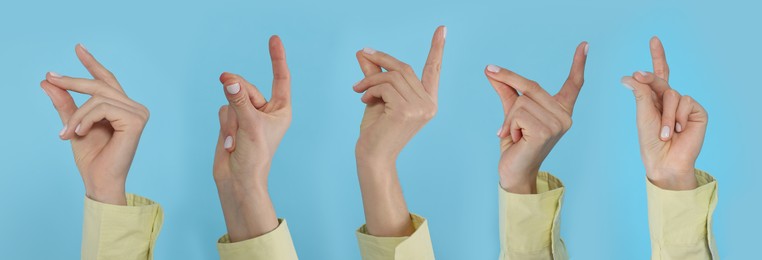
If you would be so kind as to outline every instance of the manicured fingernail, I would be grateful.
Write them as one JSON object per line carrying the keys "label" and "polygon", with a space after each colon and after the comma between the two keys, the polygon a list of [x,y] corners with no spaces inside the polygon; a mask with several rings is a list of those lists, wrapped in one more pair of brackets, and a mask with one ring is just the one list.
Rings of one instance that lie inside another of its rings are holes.
{"label": "manicured fingernail", "polygon": [[500,137],[503,130],[502,131],[502,126],[497,132],[497,136]]}
{"label": "manicured fingernail", "polygon": [[643,71],[638,71],[636,72],[642,76],[642,77],[646,77],[647,75],[647,73]]}
{"label": "manicured fingernail", "polygon": [[363,52],[367,54],[373,54],[377,52],[376,50],[368,47],[366,47],[362,49]]}
{"label": "manicured fingernail", "polygon": [[59,136],[61,136],[62,137],[67,130],[68,129],[67,125],[64,125],[63,129],[59,132]]}
{"label": "manicured fingernail", "polygon": [[490,72],[496,73],[500,71],[500,67],[491,64],[487,66],[487,70]]}
{"label": "manicured fingernail", "polygon": [[232,148],[233,143],[233,139],[232,136],[227,136],[224,141],[224,148],[227,149]]}
{"label": "manicured fingernail", "polygon": [[634,88],[627,83],[623,82],[622,81],[622,85],[626,88],[630,90],[633,90],[634,92]]}
{"label": "manicured fingernail", "polygon": [[49,72],[48,72],[50,76],[54,77],[55,78],[59,78],[63,77],[59,74],[55,72],[51,71]]}
{"label": "manicured fingernail", "polygon": [[660,135],[662,139],[666,139],[669,138],[670,130],[669,126],[663,126],[661,130],[661,134]]}
{"label": "manicured fingernail", "polygon": [[682,125],[680,123],[676,123],[676,124],[675,128],[677,132],[682,132]]}
{"label": "manicured fingernail", "polygon": [[229,85],[225,87],[228,93],[232,95],[239,93],[240,89],[240,85],[239,83],[235,83],[230,85]]}
{"label": "manicured fingernail", "polygon": [[82,124],[78,124],[75,129],[75,133],[78,134],[79,134],[80,129],[81,125]]}
{"label": "manicured fingernail", "polygon": [[588,54],[589,47],[589,43],[586,43],[584,49],[584,55],[587,56]]}
{"label": "manicured fingernail", "polygon": [[447,32],[447,27],[443,27],[443,36],[441,37],[446,38]]}

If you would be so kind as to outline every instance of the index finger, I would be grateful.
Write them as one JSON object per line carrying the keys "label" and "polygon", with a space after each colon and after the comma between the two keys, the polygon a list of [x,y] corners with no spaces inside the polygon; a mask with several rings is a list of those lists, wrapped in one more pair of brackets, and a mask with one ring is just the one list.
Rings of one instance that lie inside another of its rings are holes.
{"label": "index finger", "polygon": [[363,55],[363,50],[359,50],[361,51],[357,51],[356,56],[357,59],[361,69],[363,73],[366,77],[369,76],[382,72],[382,68],[372,62],[367,58]]}
{"label": "index finger", "polygon": [[439,26],[436,30],[433,37],[429,54],[423,70],[421,80],[425,90],[432,96],[436,97],[438,92],[438,86],[442,60],[445,41],[447,30],[446,26]]}
{"label": "index finger", "polygon": [[94,57],[82,44],[78,44],[75,48],[75,52],[78,58],[82,64],[95,79],[101,80],[105,82],[110,86],[124,93],[122,88],[113,74],[100,63]]}
{"label": "index finger", "polygon": [[650,49],[652,60],[654,72],[657,76],[667,81],[669,80],[669,68],[666,59],[665,51],[662,43],[658,37],[655,36],[650,39]]}

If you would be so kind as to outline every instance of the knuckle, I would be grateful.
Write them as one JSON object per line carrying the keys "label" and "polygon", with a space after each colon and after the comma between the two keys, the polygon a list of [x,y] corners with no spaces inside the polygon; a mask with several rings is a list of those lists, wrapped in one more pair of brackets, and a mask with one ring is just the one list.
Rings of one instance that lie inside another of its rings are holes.
{"label": "knuckle", "polygon": [[415,73],[413,69],[409,64],[405,63],[404,62],[401,66],[402,71],[406,73],[413,73],[413,74]]}

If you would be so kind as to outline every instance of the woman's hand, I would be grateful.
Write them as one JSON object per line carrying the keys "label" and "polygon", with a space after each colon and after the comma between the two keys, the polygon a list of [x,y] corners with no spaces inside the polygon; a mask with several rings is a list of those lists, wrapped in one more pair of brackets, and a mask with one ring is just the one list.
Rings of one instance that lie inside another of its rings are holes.
{"label": "woman's hand", "polygon": [[622,82],[626,87],[632,90],[636,99],[637,111],[637,122],[641,154],[648,178],[654,184],[664,189],[677,190],[685,190],[697,187],[697,181],[694,175],[695,163],[703,144],[708,121],[708,114],[701,105],[689,96],[682,96],[668,85],[669,70],[663,46],[659,39],[655,37],[650,40],[650,47],[654,69],[654,73],[644,72],[637,72],[630,76],[623,77]]}
{"label": "woman's hand", "polygon": [[501,156],[499,163],[500,184],[502,188],[512,193],[527,194],[536,193],[536,175],[542,163],[554,146],[572,125],[572,112],[578,95],[584,81],[584,71],[588,47],[588,43],[582,42],[576,49],[570,73],[561,90],[555,95],[551,95],[547,92],[537,83],[527,79],[513,72],[491,64],[485,68],[485,73],[489,81],[498,94],[502,102],[505,116],[504,123],[496,135],[500,138]]}
{"label": "woman's hand", "polygon": [[441,28],[441,37],[435,37],[420,81],[411,66],[385,53],[368,48],[357,52],[357,58],[366,77],[353,86],[354,91],[364,93],[360,100],[367,105],[360,127],[360,136],[357,143],[356,150],[357,159],[362,161],[366,159],[383,160],[387,162],[394,162],[403,148],[426,123],[433,118],[437,110],[437,94],[445,31]]}
{"label": "woman's hand", "polygon": [[437,29],[433,37],[430,52],[420,80],[410,66],[385,53],[368,48],[357,52],[357,58],[365,78],[354,85],[353,89],[359,93],[364,92],[361,99],[367,106],[361,123],[360,136],[356,145],[356,155],[360,184],[362,192],[368,233],[377,236],[391,236],[395,237],[410,235],[414,229],[401,190],[395,166],[397,156],[414,135],[434,116],[437,110],[437,92],[446,32],[446,28],[442,26]]}
{"label": "woman's hand", "polygon": [[[114,75],[104,67],[80,44],[75,49],[78,58],[95,79],[74,78],[63,76],[50,71],[40,85],[51,99],[64,125],[59,135],[62,140],[71,140],[75,161],[85,185],[86,195],[93,200],[111,204],[126,205],[125,188],[126,178],[139,142],[140,137],[149,117],[149,111],[142,105],[130,99],[125,93]],[[68,90],[90,95],[90,99],[78,108]]]}
{"label": "woman's hand", "polygon": [[290,76],[286,61],[285,51],[279,36],[272,36],[269,43],[273,74],[272,97],[270,101],[266,100],[256,87],[238,75],[225,73],[219,77],[230,105],[222,106],[219,112],[220,132],[215,154],[214,167],[214,175],[222,205],[230,238],[234,242],[256,237],[274,229],[279,225],[267,190],[267,179],[273,157],[281,140],[289,127],[291,119]]}

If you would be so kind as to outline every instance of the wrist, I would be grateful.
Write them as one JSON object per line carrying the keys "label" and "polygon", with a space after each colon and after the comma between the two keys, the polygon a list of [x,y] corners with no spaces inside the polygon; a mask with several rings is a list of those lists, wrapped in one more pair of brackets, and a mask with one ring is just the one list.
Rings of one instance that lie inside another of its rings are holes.
{"label": "wrist", "polygon": [[660,188],[670,190],[689,190],[694,189],[698,186],[698,182],[695,176],[693,167],[685,167],[687,168],[675,169],[657,169],[647,170],[647,176],[650,182]]}
{"label": "wrist", "polygon": [[96,187],[86,187],[86,196],[91,199],[100,202],[108,204],[125,206],[127,205],[125,188],[125,184],[114,184],[116,185],[111,185]]}
{"label": "wrist", "polygon": [[525,170],[521,171],[501,170],[499,175],[500,177],[500,186],[505,190],[512,193],[521,194],[536,194],[537,192],[536,184],[537,174],[540,169],[533,169],[531,170]]}

